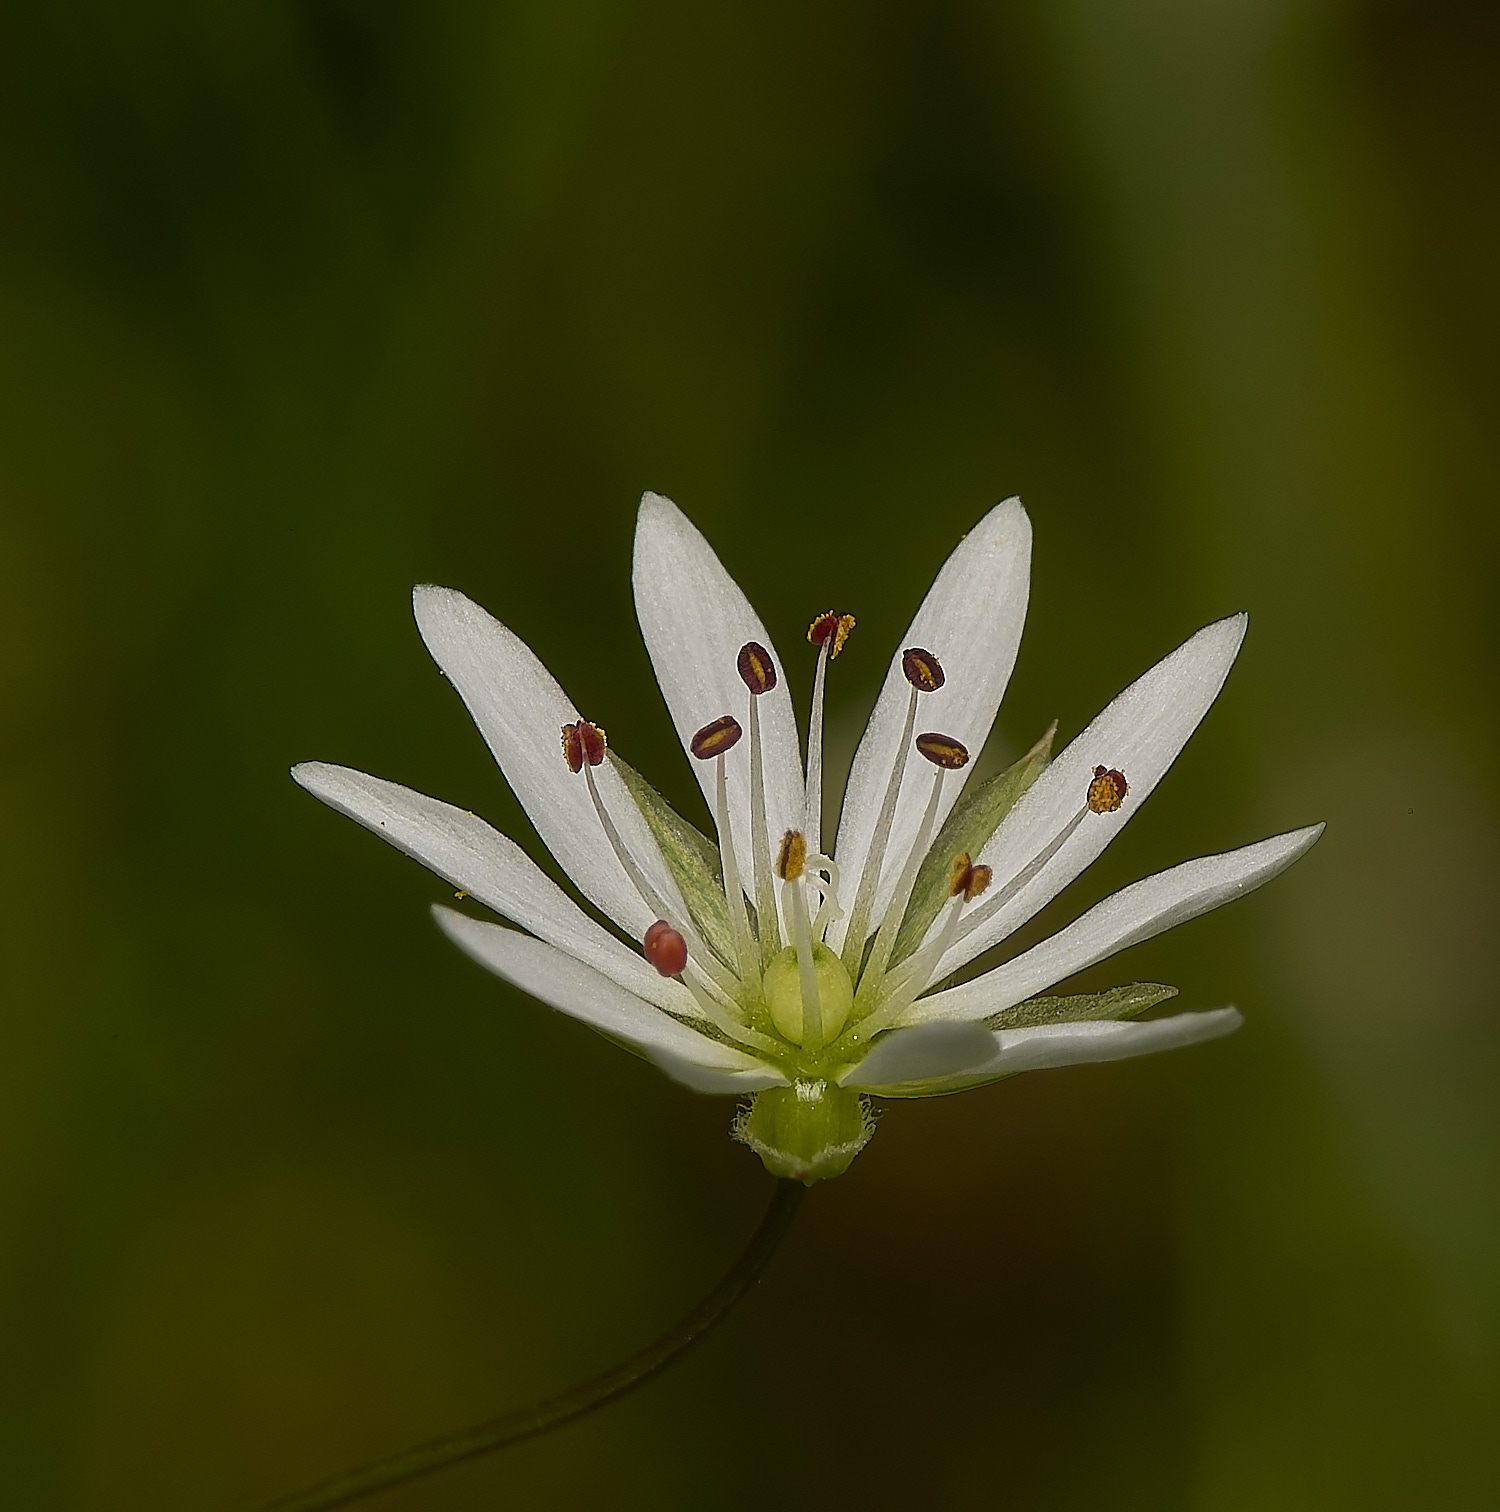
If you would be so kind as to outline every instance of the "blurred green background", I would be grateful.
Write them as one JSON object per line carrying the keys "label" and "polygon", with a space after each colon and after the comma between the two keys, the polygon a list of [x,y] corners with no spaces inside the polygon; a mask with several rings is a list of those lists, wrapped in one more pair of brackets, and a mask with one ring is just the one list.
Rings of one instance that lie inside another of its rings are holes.
{"label": "blurred green background", "polygon": [[1500,13],[1477,0],[943,0],[931,5],[285,0],[25,0],[0,10],[0,1497],[16,1509],[233,1509],[568,1383],[637,1348],[708,1286],[756,1223],[770,1182],[726,1133],[731,1104],[699,1097],[480,973],[427,919],[443,884],[292,786],[292,760],[341,760],[466,805],[539,847],[409,618],[413,581],[460,586],[527,638],[619,749],[702,817],[635,631],[627,570],[635,499],[650,486],[683,504],[763,611],[805,701],[812,666],[796,649],[810,615],[835,603],[861,620],[833,684],[832,743],[847,756],[893,644],[951,544],[995,500],[1019,491],[1036,524],[1033,610],[990,760],[1025,747],[1054,715],[1070,737],[1120,688],[1204,622],[1244,607],[1252,630],[1227,690],[1143,817],[1026,937],[1148,871],[1324,817],[1323,843],[1270,889],[1078,978],[1176,982],[1188,1008],[1238,1001],[1249,1022],[1234,1039],[1152,1060],[1031,1076],[958,1098],[893,1105],[849,1175],[816,1191],[764,1285],[723,1329],[670,1375],[596,1420],[388,1497],[386,1507],[1461,1509],[1500,1507],[1500,1039],[1487,959],[1498,913],[1496,627],[1500,210]]}

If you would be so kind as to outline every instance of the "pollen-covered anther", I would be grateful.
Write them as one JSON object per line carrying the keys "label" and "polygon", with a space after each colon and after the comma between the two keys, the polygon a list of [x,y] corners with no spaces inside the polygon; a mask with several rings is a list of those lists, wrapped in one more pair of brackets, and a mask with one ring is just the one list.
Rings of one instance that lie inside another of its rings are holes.
{"label": "pollen-covered anther", "polygon": [[905,650],[902,657],[902,668],[907,681],[920,692],[934,692],[942,687],[946,679],[937,657],[932,653],[921,648],[912,647]]}
{"label": "pollen-covered anther", "polygon": [[817,647],[827,645],[830,662],[838,656],[856,622],[852,614],[840,614],[830,609],[814,619],[807,632],[807,641]]}
{"label": "pollen-covered anther", "polygon": [[577,723],[561,726],[561,739],[562,747],[569,769],[575,774],[581,771],[584,765],[597,766],[603,762],[606,748],[606,737],[603,729],[588,721],[580,719]]}
{"label": "pollen-covered anther", "polygon": [[916,749],[924,758],[938,767],[950,770],[961,769],[970,760],[967,748],[955,738],[934,731],[917,735],[915,742]]}
{"label": "pollen-covered anther", "polygon": [[984,893],[990,885],[993,875],[992,868],[986,865],[974,865],[971,856],[965,851],[955,856],[951,864],[948,881],[949,898],[963,897],[966,902],[972,902]]}
{"label": "pollen-covered anther", "polygon": [[740,740],[743,732],[737,720],[732,715],[725,715],[699,729],[689,741],[689,750],[694,757],[700,760],[707,760],[725,753]]}
{"label": "pollen-covered anther", "polygon": [[683,971],[687,962],[687,947],[682,935],[663,920],[657,920],[646,931],[643,941],[643,952],[647,961],[664,977],[676,976]]}
{"label": "pollen-covered anther", "polygon": [[775,689],[778,679],[776,669],[768,651],[758,643],[752,641],[745,644],[738,653],[737,668],[740,676],[752,694],[758,696]]}
{"label": "pollen-covered anther", "polygon": [[1108,813],[1119,809],[1128,791],[1128,785],[1123,772],[1100,765],[1095,767],[1093,777],[1088,787],[1086,799],[1087,808],[1095,813]]}
{"label": "pollen-covered anther", "polygon": [[783,835],[775,863],[776,874],[782,881],[791,881],[801,876],[805,868],[807,852],[805,838],[801,831],[789,829]]}

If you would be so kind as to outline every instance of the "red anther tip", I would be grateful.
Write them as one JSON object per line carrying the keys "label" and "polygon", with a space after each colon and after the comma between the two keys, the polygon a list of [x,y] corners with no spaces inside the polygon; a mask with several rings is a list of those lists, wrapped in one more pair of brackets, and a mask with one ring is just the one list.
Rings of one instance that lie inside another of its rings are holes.
{"label": "red anther tip", "polygon": [[968,749],[955,738],[934,732],[918,734],[915,740],[915,746],[918,752],[933,764],[945,769],[956,770],[966,765],[970,759]]}
{"label": "red anther tip", "polygon": [[841,615],[831,610],[820,615],[812,622],[807,633],[808,642],[820,648],[827,643],[829,650],[829,661],[835,659],[843,647],[856,622],[852,614]]}
{"label": "red anther tip", "polygon": [[647,960],[664,977],[676,976],[684,969],[687,961],[687,947],[682,935],[663,920],[658,920],[649,927],[643,939],[643,952]]}
{"label": "red anther tip", "polygon": [[689,744],[690,753],[697,759],[706,760],[722,754],[732,748],[741,739],[742,727],[732,715],[725,715],[696,731]]}
{"label": "red anther tip", "polygon": [[1088,809],[1096,813],[1107,813],[1119,809],[1128,791],[1128,784],[1123,772],[1100,765],[1096,767],[1087,791],[1086,802]]}
{"label": "red anther tip", "polygon": [[562,747],[569,769],[575,774],[581,771],[586,761],[589,766],[599,766],[604,758],[606,746],[605,732],[599,727],[586,720],[580,720],[574,724],[566,725],[561,728]]}
{"label": "red anther tip", "polygon": [[768,651],[758,643],[752,641],[743,646],[738,654],[737,665],[739,675],[751,693],[757,696],[770,691],[776,687],[778,679],[775,667]]}
{"label": "red anther tip", "polygon": [[944,685],[945,676],[936,656],[924,649],[913,647],[905,650],[902,659],[903,672],[908,682],[920,692],[930,692],[938,690]]}

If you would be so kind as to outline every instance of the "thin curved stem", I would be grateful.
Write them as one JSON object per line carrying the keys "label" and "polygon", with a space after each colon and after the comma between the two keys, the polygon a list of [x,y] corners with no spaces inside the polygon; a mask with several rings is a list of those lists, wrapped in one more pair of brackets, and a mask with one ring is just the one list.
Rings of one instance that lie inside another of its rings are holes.
{"label": "thin curved stem", "polygon": [[269,1504],[264,1512],[319,1512],[363,1498],[456,1463],[555,1429],[612,1401],[652,1378],[720,1322],[760,1277],[788,1231],[807,1189],[796,1180],[780,1179],[761,1224],[740,1257],[712,1291],[666,1333],[626,1361],[551,1398],[515,1410],[343,1474]]}

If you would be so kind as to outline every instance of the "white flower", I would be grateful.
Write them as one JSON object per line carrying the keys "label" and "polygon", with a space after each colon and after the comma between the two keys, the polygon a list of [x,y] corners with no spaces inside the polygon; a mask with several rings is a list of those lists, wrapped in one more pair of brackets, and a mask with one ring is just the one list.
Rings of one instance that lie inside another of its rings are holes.
{"label": "white flower", "polygon": [[1218,693],[1245,634],[1243,614],[1207,626],[1122,693],[1052,761],[1050,734],[1000,778],[966,788],[968,755],[987,739],[1017,653],[1029,593],[1030,522],[1017,499],[995,506],[950,555],[896,652],[853,764],[832,856],[821,854],[822,720],[825,680],[853,617],[821,614],[808,633],[817,655],[806,777],[789,693],[767,631],[703,537],[668,499],[646,493],[638,515],[633,574],[638,617],[662,691],[718,827],[717,846],[673,813],[578,712],[526,644],[460,593],[427,585],[414,590],[415,616],[428,649],[461,695],[540,836],[584,897],[640,949],[596,922],[510,840],[471,813],[351,769],[311,761],[293,768],[296,780],[521,928],[516,931],[437,906],[439,926],[476,960],[526,992],[638,1049],[674,1078],[701,1092],[755,1094],[734,1130],[777,1173],[810,1181],[841,1172],[871,1133],[863,1093],[911,1097],[979,1085],[1020,1071],[1128,1057],[1218,1037],[1240,1024],[1234,1007],[1130,1022],[1175,991],[1146,984],[1085,997],[1039,997],[1062,978],[1258,886],[1298,858],[1321,833],[1321,824],[1175,867],[1122,890],[1034,948],[959,986],[940,985],[1029,919],[1097,857],[1157,784]]}

